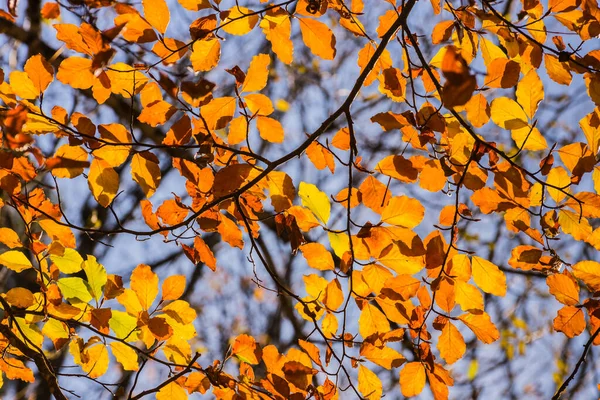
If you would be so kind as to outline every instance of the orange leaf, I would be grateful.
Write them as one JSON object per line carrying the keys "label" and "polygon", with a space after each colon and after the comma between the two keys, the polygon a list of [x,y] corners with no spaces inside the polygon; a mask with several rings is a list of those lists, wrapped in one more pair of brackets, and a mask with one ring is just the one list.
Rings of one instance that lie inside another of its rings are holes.
{"label": "orange leaf", "polygon": [[283,127],[280,122],[272,118],[264,116],[257,116],[257,128],[261,137],[262,138],[272,143],[282,143],[285,135]]}
{"label": "orange leaf", "polygon": [[240,360],[250,364],[257,365],[261,360],[262,356],[262,352],[260,348],[253,337],[245,334],[240,335],[236,338],[232,347],[232,355],[236,356]]}
{"label": "orange leaf", "polygon": [[334,263],[333,258],[330,252],[320,243],[314,242],[316,243],[308,243],[304,244],[299,248],[307,261],[308,265],[312,268],[319,270],[334,270]]}
{"label": "orange leaf", "polygon": [[186,278],[182,275],[171,275],[165,279],[162,285],[162,300],[175,300],[179,298],[184,292],[186,283]]}
{"label": "orange leaf", "polygon": [[440,356],[448,363],[451,364],[459,360],[464,354],[466,350],[466,345],[463,337],[459,330],[449,321],[445,324],[436,346],[440,352]]}
{"label": "orange leaf", "polygon": [[266,86],[269,73],[269,66],[271,62],[269,55],[265,54],[258,54],[252,58],[241,92],[245,92],[260,91]]}
{"label": "orange leaf", "polygon": [[152,153],[148,152],[134,153],[131,164],[131,172],[133,180],[139,184],[146,197],[151,197],[157,189],[161,179],[161,172],[158,163],[158,158]]}
{"label": "orange leaf", "polygon": [[217,65],[220,59],[221,51],[221,47],[220,40],[214,38],[210,39],[197,41],[193,44],[192,51],[190,58],[194,71],[209,71]]}
{"label": "orange leaf", "polygon": [[69,57],[62,61],[60,65],[56,76],[58,80],[65,84],[67,84],[76,89],[89,89],[93,84],[94,80],[94,76],[91,70],[92,64],[92,60],[79,57]]}
{"label": "orange leaf", "polygon": [[143,0],[142,3],[145,17],[148,22],[162,34],[164,35],[170,20],[170,12],[165,0]]}
{"label": "orange leaf", "polygon": [[307,18],[298,18],[303,40],[306,45],[311,51],[315,55],[326,60],[333,60],[336,54],[336,39],[333,33],[327,25],[319,21]]}
{"label": "orange leaf", "polygon": [[564,273],[554,274],[547,277],[546,282],[549,288],[550,293],[560,302],[568,306],[573,306],[579,303],[579,287],[575,279],[570,274],[563,272]]}
{"label": "orange leaf", "polygon": [[566,305],[559,310],[556,317],[553,322],[553,326],[556,331],[563,332],[567,337],[572,338],[581,334],[584,330],[586,325],[583,309],[581,308]]}
{"label": "orange leaf", "polygon": [[384,314],[376,307],[367,303],[363,308],[359,320],[359,332],[362,337],[366,338],[375,333],[385,333],[391,330],[389,322]]}
{"label": "orange leaf", "polygon": [[96,159],[92,161],[88,174],[88,184],[93,195],[100,205],[106,208],[112,201],[118,192],[119,186],[119,174],[105,161],[100,159]]}
{"label": "orange leaf", "polygon": [[39,94],[43,93],[49,85],[54,80],[54,71],[52,67],[43,56],[38,54],[29,58],[24,67],[24,70],[28,75]]}
{"label": "orange leaf", "polygon": [[419,395],[422,391],[425,385],[426,379],[425,367],[419,362],[411,362],[406,364],[400,372],[400,385],[403,396],[410,397]]}
{"label": "orange leaf", "polygon": [[500,336],[499,332],[487,313],[484,312],[480,314],[464,314],[458,317],[465,325],[471,329],[478,339],[484,343],[489,344],[497,340]]}

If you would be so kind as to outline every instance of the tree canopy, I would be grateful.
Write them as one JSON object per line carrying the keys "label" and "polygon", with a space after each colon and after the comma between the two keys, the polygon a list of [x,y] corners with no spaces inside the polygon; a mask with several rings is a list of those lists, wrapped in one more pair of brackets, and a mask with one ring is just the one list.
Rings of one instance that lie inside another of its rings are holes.
{"label": "tree canopy", "polygon": [[219,399],[283,399],[478,398],[590,398],[597,397],[600,323],[600,168],[597,164],[600,145],[600,8],[595,0],[376,0],[287,0],[282,2],[215,0],[114,0],[9,1],[7,11],[0,10],[0,305],[1,393],[11,398],[98,398],[179,400],[201,395]]}

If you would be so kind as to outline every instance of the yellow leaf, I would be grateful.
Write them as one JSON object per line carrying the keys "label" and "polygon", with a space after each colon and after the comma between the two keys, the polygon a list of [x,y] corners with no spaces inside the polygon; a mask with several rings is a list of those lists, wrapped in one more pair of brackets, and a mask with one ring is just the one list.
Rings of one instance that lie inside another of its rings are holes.
{"label": "yellow leaf", "polygon": [[478,339],[484,343],[489,344],[497,340],[500,336],[499,332],[487,313],[484,312],[480,314],[464,314],[458,317],[465,325],[471,329]]}
{"label": "yellow leaf", "polygon": [[405,397],[411,397],[419,395],[425,386],[426,376],[424,365],[419,362],[411,362],[406,364],[400,372],[400,385],[402,393]]}
{"label": "yellow leaf", "polygon": [[91,164],[88,175],[88,184],[94,197],[99,204],[106,208],[112,201],[116,195],[119,187],[119,175],[106,161],[99,159],[94,159]]}
{"label": "yellow leaf", "polygon": [[17,250],[11,250],[0,254],[0,265],[3,265],[12,270],[16,272],[21,272],[28,269],[33,267],[30,260],[21,252]]}
{"label": "yellow leaf", "polygon": [[259,17],[254,11],[244,7],[239,6],[235,6],[223,13],[227,16],[222,21],[221,26],[220,24],[221,29],[230,34],[235,35],[244,35],[250,32],[256,25],[258,23]]}
{"label": "yellow leaf", "polygon": [[466,345],[463,337],[459,330],[449,321],[448,321],[443,328],[440,336],[438,340],[437,347],[440,352],[440,356],[448,363],[451,364],[459,360],[464,354],[466,350]]}
{"label": "yellow leaf", "polygon": [[518,84],[516,92],[517,101],[523,108],[528,117],[532,119],[536,112],[539,102],[544,99],[544,91],[543,84],[535,69],[531,69],[521,80]]}
{"label": "yellow leaf", "polygon": [[385,315],[376,307],[368,303],[364,305],[359,318],[359,332],[362,337],[366,338],[375,333],[385,333],[391,330],[389,322]]}
{"label": "yellow leaf", "polygon": [[560,62],[556,56],[549,54],[544,54],[544,61],[547,73],[550,78],[555,82],[559,84],[569,86],[572,80],[572,74],[568,68],[567,63]]}
{"label": "yellow leaf", "polygon": [[124,370],[129,371],[136,371],[139,369],[138,360],[138,355],[136,351],[129,346],[121,342],[113,341],[110,345],[112,353],[115,358],[122,366]]}
{"label": "yellow leaf", "polygon": [[34,304],[35,300],[33,293],[27,289],[19,287],[11,289],[6,293],[4,297],[7,302],[11,305],[18,308],[28,308]]}
{"label": "yellow leaf", "polygon": [[385,346],[381,348],[374,345],[368,342],[363,342],[360,351],[360,356],[365,358],[374,363],[384,368],[388,369],[396,368],[402,365],[406,360],[404,356],[397,351],[389,347]]}
{"label": "yellow leaf", "polygon": [[383,392],[383,386],[381,381],[376,374],[367,368],[362,365],[359,365],[358,376],[358,389],[365,399],[370,400],[380,400]]}
{"label": "yellow leaf", "polygon": [[302,36],[304,42],[313,54],[326,60],[333,60],[336,54],[336,39],[333,33],[327,25],[319,21],[307,18],[298,18]]}
{"label": "yellow leaf", "polygon": [[325,224],[328,222],[330,215],[330,211],[331,207],[329,197],[323,192],[318,189],[315,185],[303,182],[300,182],[298,194],[302,201],[302,205],[311,210],[315,216]]}
{"label": "yellow leaf", "polygon": [[112,64],[106,72],[110,80],[112,93],[119,94],[126,98],[130,98],[132,94],[136,94],[140,92],[148,81],[148,78],[141,72],[135,69],[135,68],[124,63],[115,63],[117,64]]}
{"label": "yellow leaf", "polygon": [[83,370],[87,373],[89,377],[93,379],[102,376],[108,369],[109,361],[109,357],[107,349],[104,344],[97,344],[89,347],[83,351],[84,358],[83,359],[84,361],[82,365]]}
{"label": "yellow leaf", "polygon": [[157,189],[161,179],[161,172],[158,163],[158,159],[154,154],[147,152],[135,153],[131,162],[131,173],[133,180],[139,184],[146,197],[151,197]]}
{"label": "yellow leaf", "polygon": [[232,354],[242,361],[251,364],[255,365],[259,363],[262,357],[262,352],[260,348],[257,344],[254,338],[248,335],[244,334],[240,335],[236,338],[232,347]]}
{"label": "yellow leaf", "polygon": [[546,183],[555,187],[549,187],[547,188],[549,196],[558,204],[566,197],[566,193],[570,192],[571,181],[568,174],[564,168],[559,166],[552,169],[547,177]]}
{"label": "yellow leaf", "polygon": [[471,265],[473,278],[475,282],[484,292],[499,296],[505,296],[507,288],[506,283],[506,278],[504,274],[497,266],[485,259],[473,255]]}
{"label": "yellow leaf", "polygon": [[558,273],[549,276],[546,278],[546,282],[549,288],[549,292],[560,302],[569,306],[573,306],[579,303],[579,287],[575,279],[571,276],[564,273]]}
{"label": "yellow leaf", "polygon": [[156,395],[156,400],[187,400],[188,396],[187,391],[182,387],[175,381],[174,381],[161,388]]}
{"label": "yellow leaf", "polygon": [[[92,152],[94,156],[106,162],[110,167],[117,167],[127,160],[132,147],[127,143],[130,143],[132,139],[130,132],[121,124],[114,123],[112,124],[103,124],[98,127],[99,132],[102,139],[110,144],[103,145]],[[120,143],[125,143],[121,145],[116,145]]]}
{"label": "yellow leaf", "polygon": [[482,56],[486,67],[493,61],[497,59],[502,58],[506,59],[506,55],[499,46],[495,45],[494,43],[487,39],[482,36],[480,39],[480,47]]}
{"label": "yellow leaf", "polygon": [[546,140],[537,128],[533,127],[526,126],[524,127],[511,130],[511,135],[518,149],[537,151],[544,150],[548,148]]}
{"label": "yellow leaf", "polygon": [[39,91],[35,88],[34,84],[26,72],[16,71],[12,71],[9,76],[10,84],[13,91],[16,95],[24,99],[36,99],[39,95]]}
{"label": "yellow leaf", "polygon": [[200,107],[200,112],[206,123],[209,130],[216,130],[225,128],[232,119],[236,108],[236,99],[233,97],[221,97],[219,98],[214,98],[207,104]]}
{"label": "yellow leaf", "polygon": [[249,94],[244,97],[244,101],[251,114],[253,115],[257,114],[261,116],[267,116],[273,113],[274,109],[273,105],[269,97],[259,93],[255,93],[253,94]]}
{"label": "yellow leaf", "polygon": [[581,280],[594,291],[600,291],[600,263],[593,261],[581,261],[572,266],[573,275]]}
{"label": "yellow leaf", "polygon": [[210,39],[197,41],[193,44],[192,51],[190,58],[194,71],[209,71],[216,67],[220,59],[221,51],[221,47],[220,40],[213,38]]}
{"label": "yellow leaf", "polygon": [[182,275],[172,275],[165,279],[162,285],[162,300],[175,300],[179,298],[184,292],[186,283],[186,278]]}
{"label": "yellow leaf", "polygon": [[510,130],[522,128],[528,126],[527,120],[528,122],[527,116],[519,104],[513,100],[506,97],[500,97],[493,100],[491,104],[491,117],[495,124],[505,129]]}
{"label": "yellow leaf", "polygon": [[269,73],[269,66],[271,62],[270,58],[268,54],[259,54],[253,57],[248,70],[242,87],[241,92],[245,92],[260,91],[266,86]]}
{"label": "yellow leaf", "polygon": [[[60,147],[59,147],[52,158],[47,160],[46,165],[53,175],[58,178],[67,178],[71,179],[80,175],[83,173],[85,167],[89,166],[88,158],[88,154],[81,146],[71,146],[66,144]],[[56,160],[55,165],[52,160]]]}
{"label": "yellow leaf", "polygon": [[52,67],[41,54],[30,57],[24,66],[24,70],[28,75],[39,94],[43,93],[49,85],[54,80],[54,72]]}
{"label": "yellow leaf", "polygon": [[334,263],[333,258],[331,254],[322,244],[316,242],[314,243],[308,243],[301,245],[299,249],[300,249],[307,262],[310,267],[319,270],[334,270]]}
{"label": "yellow leaf", "polygon": [[89,89],[93,84],[94,80],[94,76],[91,70],[93,60],[80,57],[69,57],[62,61],[60,65],[56,76],[59,81],[65,84],[67,84],[76,89]]}
{"label": "yellow leaf", "polygon": [[82,269],[83,259],[77,250],[69,248],[65,248],[63,255],[50,255],[50,258],[62,273],[68,274],[72,274],[76,273]]}
{"label": "yellow leaf", "polygon": [[165,0],[143,0],[142,3],[144,12],[144,16],[147,21],[156,29],[162,34],[164,35],[170,20],[170,12]]}
{"label": "yellow leaf", "polygon": [[136,294],[141,306],[145,310],[149,310],[158,293],[158,276],[152,271],[150,266],[142,264],[139,264],[133,271],[131,275],[131,288]]}
{"label": "yellow leaf", "polygon": [[455,299],[463,311],[484,311],[484,300],[482,295],[480,291],[474,286],[464,281],[456,280],[455,283]]}
{"label": "yellow leaf", "polygon": [[401,226],[408,228],[413,228],[420,224],[424,217],[425,210],[421,203],[418,200],[410,198],[406,196],[401,196],[397,197],[392,197],[390,201],[383,211],[381,220],[392,225]]}
{"label": "yellow leaf", "polygon": [[484,85],[493,88],[510,88],[515,86],[518,82],[520,74],[520,64],[514,61],[506,59],[506,57],[502,57],[494,60],[488,65],[488,72],[485,79]]}

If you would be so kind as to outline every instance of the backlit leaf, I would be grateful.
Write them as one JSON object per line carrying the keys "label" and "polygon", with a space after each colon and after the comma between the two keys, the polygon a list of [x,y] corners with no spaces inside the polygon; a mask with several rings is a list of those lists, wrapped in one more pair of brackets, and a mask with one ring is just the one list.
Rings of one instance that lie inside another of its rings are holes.
{"label": "backlit leaf", "polygon": [[333,33],[327,25],[319,21],[307,18],[298,18],[303,40],[306,45],[311,51],[315,55],[326,60],[333,60],[336,54],[336,39]]}
{"label": "backlit leaf", "polygon": [[400,387],[403,395],[407,397],[412,397],[420,394],[425,386],[426,378],[425,368],[423,364],[419,362],[410,362],[405,365],[400,372]]}
{"label": "backlit leaf", "polygon": [[330,205],[329,197],[323,192],[318,189],[315,185],[303,182],[300,182],[298,194],[302,201],[302,205],[310,209],[319,220],[325,224],[328,222],[330,215],[331,203]]}

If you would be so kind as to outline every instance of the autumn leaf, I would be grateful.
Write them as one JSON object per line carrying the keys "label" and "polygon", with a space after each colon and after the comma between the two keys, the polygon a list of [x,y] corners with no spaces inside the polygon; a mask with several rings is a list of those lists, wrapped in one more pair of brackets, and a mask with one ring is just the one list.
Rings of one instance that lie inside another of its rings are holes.
{"label": "autumn leaf", "polygon": [[221,29],[230,34],[235,35],[244,35],[250,32],[255,27],[258,22],[258,15],[251,10],[247,8],[239,6],[235,6],[221,14],[221,19],[222,17]]}
{"label": "autumn leaf", "polygon": [[169,23],[170,17],[170,12],[165,0],[143,0],[142,3],[145,17],[148,22],[156,29],[162,34],[164,34],[166,30]]}
{"label": "autumn leaf", "polygon": [[323,23],[319,21],[307,18],[298,18],[302,35],[303,41],[313,54],[326,60],[333,60],[336,54],[336,39],[332,31]]}
{"label": "autumn leaf", "polygon": [[303,182],[300,182],[298,194],[302,201],[302,205],[310,209],[319,220],[325,224],[329,221],[331,205],[328,196],[314,185]]}
{"label": "autumn leaf", "polygon": [[496,265],[480,257],[474,256],[471,263],[473,278],[475,282],[484,292],[496,295],[497,296],[505,296],[507,288],[505,275]]}
{"label": "autumn leaf", "polygon": [[402,226],[408,228],[413,228],[421,222],[424,216],[425,210],[424,208],[418,200],[412,199],[406,196],[400,196],[391,198],[389,204],[383,209],[381,221],[389,223],[398,226]]}
{"label": "autumn leaf", "polygon": [[383,386],[380,379],[378,378],[376,374],[362,365],[360,365],[358,372],[358,389],[365,399],[374,400],[380,399],[383,392]]}
{"label": "autumn leaf", "polygon": [[300,250],[307,261],[309,266],[316,269],[321,270],[334,270],[334,262],[330,252],[320,243],[307,243],[300,246]]}
{"label": "autumn leaf", "polygon": [[425,385],[426,379],[425,369],[424,365],[419,362],[411,362],[404,365],[404,366],[400,372],[400,387],[403,395],[407,397],[411,397],[419,395],[422,391]]}
{"label": "autumn leaf", "polygon": [[0,254],[0,264],[16,272],[21,272],[28,269],[33,267],[31,261],[21,252],[17,250],[10,250]]}
{"label": "autumn leaf", "polygon": [[234,342],[232,348],[232,354],[242,361],[246,362],[250,364],[258,364],[260,361],[262,356],[262,352],[260,348],[253,337],[244,334],[237,337]]}
{"label": "autumn leaf", "polygon": [[131,288],[136,294],[143,309],[148,310],[151,306],[158,293],[158,278],[148,265],[140,264],[133,271],[131,275]]}
{"label": "autumn leaf", "polygon": [[88,185],[95,199],[104,207],[108,207],[116,195],[119,188],[119,176],[115,170],[107,162],[100,159],[94,159],[91,164],[88,175]]}

